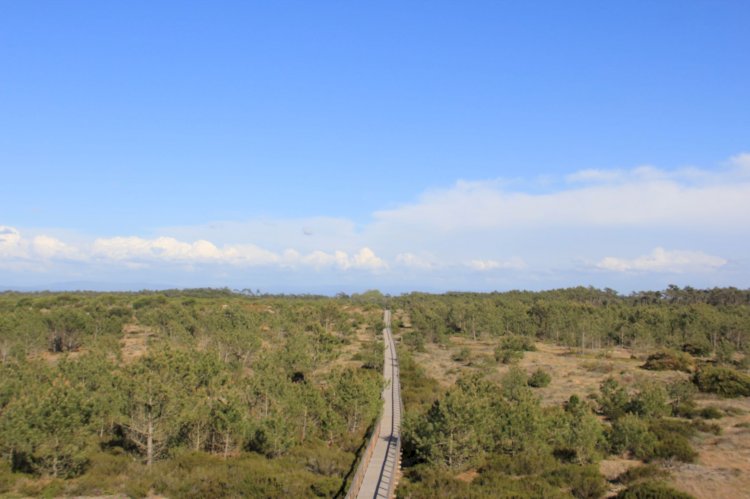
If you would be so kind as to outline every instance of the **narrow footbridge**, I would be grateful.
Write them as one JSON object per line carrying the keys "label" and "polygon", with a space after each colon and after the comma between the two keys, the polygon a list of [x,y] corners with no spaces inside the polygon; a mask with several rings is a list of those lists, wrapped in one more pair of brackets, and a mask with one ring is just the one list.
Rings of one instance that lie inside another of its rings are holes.
{"label": "narrow footbridge", "polygon": [[383,410],[364,452],[359,466],[352,481],[347,498],[369,499],[393,497],[400,468],[401,442],[401,425],[402,403],[400,389],[399,369],[396,351],[391,329],[391,313],[388,309],[384,313],[385,328],[383,331],[384,347],[384,370],[385,386],[382,396],[384,400]]}

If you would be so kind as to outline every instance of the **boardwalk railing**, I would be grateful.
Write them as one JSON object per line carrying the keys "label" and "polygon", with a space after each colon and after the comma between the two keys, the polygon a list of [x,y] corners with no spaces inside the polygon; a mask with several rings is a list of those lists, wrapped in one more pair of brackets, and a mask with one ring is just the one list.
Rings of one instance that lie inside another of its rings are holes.
{"label": "boardwalk railing", "polygon": [[[394,460],[392,464],[391,477],[389,484],[387,496],[389,498],[395,497],[395,490],[398,483],[401,464],[401,454],[402,440],[400,424],[399,422],[398,428]],[[399,414],[397,418],[400,422],[403,413],[403,402],[401,394],[400,377],[400,369],[395,348],[393,352],[394,362],[394,370],[392,379],[396,381],[393,388],[396,401],[394,405],[393,412]],[[393,340],[391,335],[391,342]]]}
{"label": "boardwalk railing", "polygon": [[381,408],[380,414],[371,432],[367,445],[363,451],[355,473],[352,478],[346,499],[352,499],[357,497],[363,480],[380,433],[380,429],[382,421],[383,413]]}

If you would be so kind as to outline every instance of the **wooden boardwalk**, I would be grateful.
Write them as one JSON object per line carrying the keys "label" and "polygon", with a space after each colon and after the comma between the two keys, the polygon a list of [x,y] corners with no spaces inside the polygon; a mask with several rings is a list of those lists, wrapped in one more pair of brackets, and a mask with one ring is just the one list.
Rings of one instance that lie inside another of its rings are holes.
{"label": "wooden boardwalk", "polygon": [[391,322],[391,316],[390,311],[385,311],[384,318],[386,327],[383,332],[385,346],[384,353],[384,376],[386,383],[382,396],[384,400],[384,405],[379,427],[373,437],[375,441],[358,490],[350,490],[350,497],[365,498],[388,498],[393,497],[400,468],[402,403],[401,399],[398,360],[390,326]]}

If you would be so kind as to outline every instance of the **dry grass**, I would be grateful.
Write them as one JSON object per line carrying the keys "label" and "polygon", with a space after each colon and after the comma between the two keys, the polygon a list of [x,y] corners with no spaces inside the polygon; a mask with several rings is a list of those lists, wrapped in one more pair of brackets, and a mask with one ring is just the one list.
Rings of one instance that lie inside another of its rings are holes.
{"label": "dry grass", "polygon": [[741,409],[742,413],[734,416],[727,416],[713,421],[721,427],[723,433],[718,436],[704,434],[692,443],[700,454],[696,464],[677,464],[671,469],[673,485],[699,498],[725,497],[730,498],[750,498],[750,428],[741,425],[750,425],[750,397],[728,400],[719,399],[709,395],[703,395],[697,400],[700,406],[713,405],[724,409],[729,408]]}
{"label": "dry grass", "polygon": [[479,475],[478,471],[474,469],[469,470],[456,475],[456,479],[464,482],[469,483],[476,479]]}
{"label": "dry grass", "polygon": [[134,324],[127,324],[123,326],[123,336],[120,341],[121,349],[121,354],[123,362],[128,363],[133,361],[147,354],[148,350],[148,340],[155,335],[150,328]]}

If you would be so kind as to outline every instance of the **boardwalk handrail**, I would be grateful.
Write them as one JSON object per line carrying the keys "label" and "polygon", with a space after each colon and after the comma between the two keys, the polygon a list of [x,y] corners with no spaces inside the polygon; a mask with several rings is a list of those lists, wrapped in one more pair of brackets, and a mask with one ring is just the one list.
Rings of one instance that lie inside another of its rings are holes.
{"label": "boardwalk handrail", "polygon": [[[399,434],[396,443],[395,458],[393,474],[392,478],[389,484],[388,493],[388,498],[395,497],[395,490],[398,483],[397,475],[400,470],[402,441],[401,430],[399,426]],[[397,392],[398,405],[400,417],[403,417],[403,402],[400,385],[400,369],[398,361],[398,357],[396,349],[393,350],[394,366],[395,370],[393,376],[394,381],[395,379],[394,388]],[[393,336],[391,331],[391,340],[394,344]]]}
{"label": "boardwalk handrail", "polygon": [[382,422],[383,412],[382,407],[376,422],[370,434],[367,445],[363,451],[359,463],[351,481],[349,489],[346,496],[346,499],[356,498],[358,494],[368,466],[380,432],[380,427]]}

